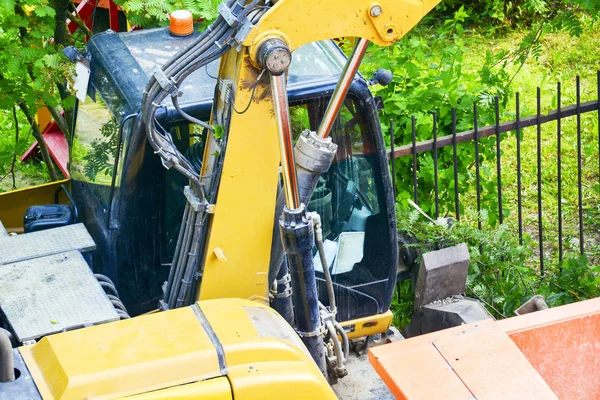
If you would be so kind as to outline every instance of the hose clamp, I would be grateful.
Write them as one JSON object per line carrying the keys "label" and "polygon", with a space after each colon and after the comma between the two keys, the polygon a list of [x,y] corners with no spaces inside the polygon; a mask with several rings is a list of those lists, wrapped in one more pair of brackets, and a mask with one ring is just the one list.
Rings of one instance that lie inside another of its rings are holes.
{"label": "hose clamp", "polygon": [[273,294],[273,298],[279,299],[291,297],[292,295],[292,289],[291,287],[287,287],[282,291],[284,292]]}
{"label": "hose clamp", "polygon": [[[288,272],[284,277],[275,281],[270,290],[270,299],[278,299],[287,298],[292,296],[291,276]],[[282,292],[278,292],[278,288],[281,284],[284,288]]]}
{"label": "hose clamp", "polygon": [[185,186],[184,190],[184,194],[186,198],[192,209],[196,212],[202,211],[210,214],[214,214],[216,210],[216,204],[211,204],[206,201],[202,201],[194,194],[189,186]]}
{"label": "hose clamp", "polygon": [[250,33],[256,26],[247,18],[240,19],[238,15],[224,3],[220,3],[218,7],[218,12],[232,28],[237,29],[234,39],[237,44],[236,49],[238,51],[240,51],[243,43]]}
{"label": "hose clamp", "polygon": [[289,272],[284,276],[284,277],[278,280],[277,279],[277,284],[280,285],[290,284],[291,282],[291,276]]}
{"label": "hose clamp", "polygon": [[228,24],[229,25],[233,27],[235,25],[239,24],[239,22],[238,18],[228,6],[223,2],[224,3],[220,3],[217,9],[219,13],[225,20]]}
{"label": "hose clamp", "polygon": [[250,20],[246,18],[242,23],[235,36],[234,39],[237,44],[236,49],[238,52],[241,50],[243,42],[244,42],[249,35],[251,31],[255,28],[255,26]]}
{"label": "hose clamp", "polygon": [[182,92],[177,88],[177,82],[173,78],[169,79],[165,74],[163,70],[157,67],[155,67],[153,74],[154,77],[162,88],[163,90],[167,91],[170,95],[175,96],[181,96]]}
{"label": "hose clamp", "polygon": [[319,336],[324,335],[325,331],[325,327],[321,324],[317,329],[311,332],[304,332],[297,330],[296,331],[297,335],[302,338],[307,338]]}

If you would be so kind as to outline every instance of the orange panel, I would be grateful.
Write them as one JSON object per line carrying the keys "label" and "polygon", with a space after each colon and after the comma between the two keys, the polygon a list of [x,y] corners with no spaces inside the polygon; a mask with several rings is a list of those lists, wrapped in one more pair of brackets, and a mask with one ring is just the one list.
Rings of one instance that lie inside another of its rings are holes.
{"label": "orange panel", "polygon": [[[369,356],[372,365],[390,390],[396,399],[406,399],[433,400],[445,398],[458,399],[472,399],[472,395],[459,378],[452,370],[434,346],[426,344],[403,352],[401,356],[393,357],[386,356],[376,359],[371,352]],[[427,365],[421,365],[425,359]],[[429,385],[433,381],[435,385]]]}
{"label": "orange panel", "polygon": [[600,300],[596,299],[549,310],[530,314],[504,321],[499,321],[499,326],[509,330],[507,333],[560,399],[600,399]]}
{"label": "orange panel", "polygon": [[513,399],[558,399],[554,393],[506,333],[493,326],[480,329],[464,330],[452,337],[444,337],[433,344],[476,399],[496,400]]}
{"label": "orange panel", "polygon": [[[499,321],[488,320],[445,330],[370,349],[370,361],[395,395],[400,399],[463,398],[457,386],[457,377],[473,398],[483,399],[508,398],[539,399],[553,398],[568,399],[600,399],[600,302],[600,298],[577,303]],[[431,371],[442,371],[445,363],[451,374]]]}

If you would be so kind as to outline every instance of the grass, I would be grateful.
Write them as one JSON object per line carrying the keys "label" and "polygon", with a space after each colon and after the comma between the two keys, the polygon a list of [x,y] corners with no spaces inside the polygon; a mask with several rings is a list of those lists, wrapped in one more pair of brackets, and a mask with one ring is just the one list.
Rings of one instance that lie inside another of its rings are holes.
{"label": "grass", "polygon": [[[531,58],[523,65],[510,65],[506,71],[515,76],[510,88],[520,94],[520,116],[524,117],[537,114],[536,90],[539,85],[541,92],[541,114],[557,109],[557,82],[562,81],[562,107],[576,103],[575,76],[581,76],[581,102],[598,99],[597,73],[600,69],[600,58],[597,53],[600,46],[600,23],[593,24],[587,20],[583,34],[579,37],[572,37],[563,32],[545,34],[542,40],[543,54],[537,59]],[[585,248],[594,263],[600,261],[600,234],[597,222],[599,213],[599,132],[597,111],[582,115],[581,121],[582,156],[582,177],[584,217]],[[541,131],[542,145],[542,218],[544,229],[544,255],[546,265],[558,265],[558,236],[557,123],[543,124]],[[577,126],[575,116],[562,121],[562,179],[563,245],[566,253],[577,253],[579,248],[578,232],[577,149]],[[536,249],[535,255],[539,258],[538,245],[537,128],[522,129],[521,153],[522,173],[522,197],[524,233],[533,239],[532,244]],[[502,178],[505,221],[516,233],[518,224],[517,209],[517,144],[515,131],[502,137]],[[516,48],[527,31],[513,31],[491,38],[473,32],[464,38],[468,50],[464,56],[463,68],[476,71],[481,67],[487,51],[495,53]],[[482,160],[483,197],[488,197],[487,206],[497,208],[495,158]],[[474,186],[461,199],[461,205],[466,209],[474,209],[476,200]],[[510,97],[502,121],[515,120],[516,99]],[[532,266],[538,266],[538,261],[536,257],[532,262]],[[474,166],[470,166],[469,174],[474,174]]]}
{"label": "grass", "polygon": [[[557,108],[557,82],[562,82],[562,107],[576,103],[576,77],[581,76],[581,102],[598,99],[597,73],[600,69],[600,58],[597,52],[600,45],[600,25],[587,22],[584,33],[579,37],[572,37],[563,32],[546,34],[542,39],[543,53],[539,59],[529,59],[522,67],[513,64],[509,70],[512,75],[520,69],[512,84],[513,91],[520,93],[521,116],[535,115],[537,111],[536,90],[541,87],[541,113],[545,114]],[[595,256],[600,239],[595,221],[598,214],[599,155],[598,150],[598,112],[586,113],[581,119],[582,156],[582,175],[585,245],[591,256]],[[542,153],[542,201],[545,257],[555,265],[558,257],[558,236],[557,123],[549,123],[542,126],[541,133]],[[563,245],[570,252],[578,252],[579,244],[578,234],[577,147],[577,125],[575,116],[562,121],[561,131],[562,179]],[[538,242],[537,128],[529,128],[522,131],[521,152],[522,156],[523,230]],[[516,163],[517,143],[515,133],[511,133],[502,142],[503,185],[504,203],[512,210],[505,221],[516,228],[518,219],[516,210],[517,198],[517,184]],[[472,49],[465,60],[468,67],[477,68],[478,54],[487,49],[494,52],[514,48],[523,36],[523,32],[515,32],[485,42],[474,36],[469,39],[469,45]],[[512,97],[506,110],[514,110],[505,115],[506,119],[515,119],[516,100]]]}
{"label": "grass", "polygon": [[[20,111],[17,115],[19,122],[19,141],[15,146],[15,128],[13,116],[11,111],[0,110],[0,193],[13,190],[15,188],[20,189],[48,182],[49,176],[44,164],[40,161],[33,162],[29,161],[21,163],[19,159],[29,146],[35,141],[28,126],[24,115]],[[13,187],[12,173],[10,171],[14,153],[16,153],[17,157],[14,170],[15,178],[15,187]]]}

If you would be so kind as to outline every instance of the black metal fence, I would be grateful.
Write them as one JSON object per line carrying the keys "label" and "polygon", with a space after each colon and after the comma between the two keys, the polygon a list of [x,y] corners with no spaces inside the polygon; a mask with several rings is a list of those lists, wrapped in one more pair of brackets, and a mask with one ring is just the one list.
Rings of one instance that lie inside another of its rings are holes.
{"label": "black metal fence", "polygon": [[[536,232],[540,272],[544,274],[545,262],[545,240],[553,242],[551,246],[558,249],[558,262],[562,262],[565,252],[565,240],[563,206],[565,188],[569,185],[576,185],[578,251],[582,254],[586,251],[584,232],[584,184],[583,180],[584,156],[586,156],[586,166],[598,169],[593,172],[600,179],[600,72],[597,75],[597,85],[596,100],[581,102],[581,82],[578,75],[575,83],[576,103],[565,107],[561,105],[563,90],[561,83],[557,84],[555,96],[556,108],[546,114],[542,114],[542,96],[538,86],[536,97],[537,113],[531,116],[521,117],[521,100],[519,92],[515,96],[515,120],[501,122],[499,100],[496,96],[494,105],[495,123],[489,126],[479,127],[478,103],[473,104],[473,129],[457,133],[456,109],[452,109],[451,135],[440,136],[437,113],[432,114],[433,129],[430,140],[417,141],[415,116],[411,118],[412,143],[396,147],[393,139],[388,153],[391,161],[392,176],[396,177],[396,159],[412,157],[412,184],[404,180],[411,188],[396,188],[396,179],[393,179],[395,194],[400,190],[411,190],[414,202],[420,205],[432,201],[430,209],[437,219],[440,215],[439,164],[439,153],[442,149],[451,147],[453,155],[454,205],[453,215],[457,220],[461,220],[461,192],[465,192],[460,186],[457,153],[460,146],[473,146],[474,158],[469,168],[475,173],[474,191],[477,213],[482,211],[482,193],[481,170],[488,162],[487,168],[495,168],[495,189],[497,196],[498,222],[503,224],[506,195],[502,180],[510,174],[516,174],[516,205],[510,204],[511,212],[516,212],[515,228],[522,244],[524,235],[522,142],[524,129],[531,128],[536,130],[537,222],[536,226],[527,226],[529,233]],[[565,154],[564,147],[566,138],[576,140],[577,174],[576,182],[565,181],[562,175]],[[556,208],[551,211],[557,214],[552,231],[557,233],[556,237],[545,236],[544,211],[544,189],[556,196]],[[582,139],[582,117],[591,118],[597,110],[597,128],[585,129],[587,143],[592,141],[596,147],[593,152],[599,164],[595,165],[589,156],[590,146],[586,146],[587,154],[583,154]],[[542,135],[542,126],[556,121],[556,129],[552,133],[556,139],[555,152],[552,157],[543,155],[543,141],[549,137]],[[433,184],[431,197],[419,198],[419,176],[426,167],[433,168]],[[557,170],[551,191],[546,188],[542,177],[543,161],[553,163]],[[480,140],[495,135],[495,157],[482,159],[480,152]],[[514,140],[515,162],[510,164],[503,160],[503,148],[510,139]],[[434,162],[426,165],[420,162],[420,155],[427,153],[432,156]],[[394,122],[390,120],[390,136],[396,140]],[[597,203],[599,184],[593,192]],[[564,124],[565,120],[572,121],[574,116],[575,123]],[[591,182],[585,182],[587,190]],[[481,219],[477,220],[481,230]]]}

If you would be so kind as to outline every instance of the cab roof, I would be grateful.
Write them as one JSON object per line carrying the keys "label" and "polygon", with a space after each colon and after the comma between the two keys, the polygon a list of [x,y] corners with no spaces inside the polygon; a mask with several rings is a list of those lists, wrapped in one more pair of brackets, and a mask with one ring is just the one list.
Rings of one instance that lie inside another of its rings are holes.
{"label": "cab roof", "polygon": [[[169,58],[199,35],[199,30],[186,37],[178,37],[170,34],[168,28],[158,28],[122,33],[110,31],[95,35],[88,44],[87,48],[91,69],[91,83],[88,92],[92,98],[99,94],[115,117],[119,119],[126,114],[139,113],[143,91],[154,70],[164,64]],[[322,41],[308,44],[294,51],[288,77],[288,93],[291,104],[308,91],[331,91],[335,86],[345,63],[345,56],[333,41]],[[192,73],[184,82],[181,87],[183,94],[180,104],[185,111],[197,117],[204,117],[210,113],[216,84],[220,59]],[[166,99],[162,111],[157,112],[157,118],[170,121],[180,119],[179,113],[174,109],[170,99]]]}

